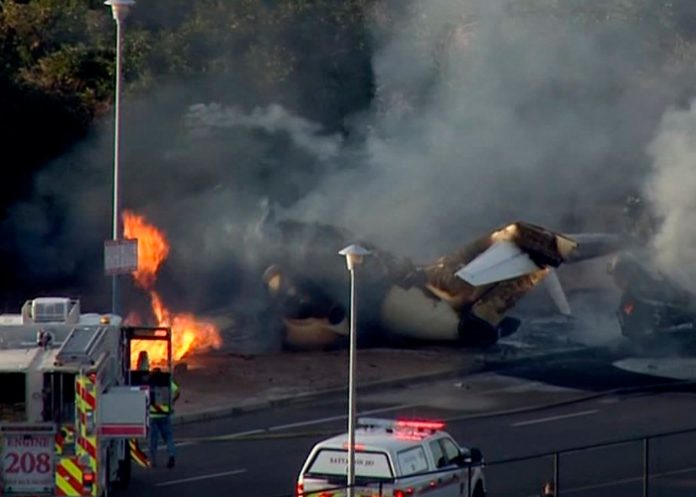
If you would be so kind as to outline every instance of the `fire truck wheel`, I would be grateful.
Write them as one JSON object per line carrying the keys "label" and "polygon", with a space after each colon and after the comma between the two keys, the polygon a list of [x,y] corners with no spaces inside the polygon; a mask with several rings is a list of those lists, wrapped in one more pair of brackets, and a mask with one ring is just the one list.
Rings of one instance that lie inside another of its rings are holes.
{"label": "fire truck wheel", "polygon": [[132,461],[130,451],[130,444],[125,442],[124,455],[124,459],[119,461],[118,462],[117,477],[114,483],[114,488],[118,490],[126,489],[129,485],[131,478],[131,465]]}

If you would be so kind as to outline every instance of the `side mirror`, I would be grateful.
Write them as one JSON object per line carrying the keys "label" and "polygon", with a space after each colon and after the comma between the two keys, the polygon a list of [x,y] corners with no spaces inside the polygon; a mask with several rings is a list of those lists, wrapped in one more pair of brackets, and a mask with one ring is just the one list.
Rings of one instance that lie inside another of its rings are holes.
{"label": "side mirror", "polygon": [[483,457],[482,453],[480,449],[474,447],[469,450],[470,459],[472,464],[479,464],[483,461]]}

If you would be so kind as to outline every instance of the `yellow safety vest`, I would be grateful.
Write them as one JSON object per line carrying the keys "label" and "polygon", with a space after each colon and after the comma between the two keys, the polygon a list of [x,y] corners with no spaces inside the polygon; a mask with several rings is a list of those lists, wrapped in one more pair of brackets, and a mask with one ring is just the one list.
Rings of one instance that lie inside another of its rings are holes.
{"label": "yellow safety vest", "polygon": [[[150,417],[153,418],[164,417],[172,414],[173,409],[171,403],[158,401],[155,395],[155,398],[150,406]],[[172,405],[179,395],[179,388],[176,382],[172,380],[171,383],[171,393]]]}

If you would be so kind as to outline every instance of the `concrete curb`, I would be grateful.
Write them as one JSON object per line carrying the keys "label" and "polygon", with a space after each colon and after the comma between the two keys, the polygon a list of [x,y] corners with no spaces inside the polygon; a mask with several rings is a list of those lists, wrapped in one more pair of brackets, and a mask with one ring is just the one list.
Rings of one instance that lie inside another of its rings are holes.
{"label": "concrete curb", "polygon": [[[307,402],[319,398],[336,397],[340,395],[347,395],[347,384],[346,386],[310,391],[267,399],[223,405],[214,408],[197,410],[189,413],[173,414],[172,423],[177,425],[228,417],[232,417],[247,413],[275,407]],[[477,359],[471,367],[465,367],[449,368],[427,374],[409,375],[383,380],[378,380],[357,385],[358,393],[368,393],[383,388],[391,388],[406,385],[442,380],[468,374],[473,374],[481,372],[486,369],[486,363]]]}

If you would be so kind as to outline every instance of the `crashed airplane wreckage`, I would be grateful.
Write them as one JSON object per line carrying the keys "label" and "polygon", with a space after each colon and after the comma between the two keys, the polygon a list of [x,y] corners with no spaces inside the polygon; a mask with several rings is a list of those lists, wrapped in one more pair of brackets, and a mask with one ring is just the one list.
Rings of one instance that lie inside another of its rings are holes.
{"label": "crashed airplane wreckage", "polygon": [[693,340],[696,327],[696,295],[681,287],[648,264],[650,258],[648,254],[625,252],[615,256],[609,264],[608,270],[621,294],[617,315],[622,334],[639,345],[646,345],[664,340]]}
{"label": "crashed airplane wreckage", "polygon": [[[599,256],[615,251],[620,241],[613,235],[589,234],[566,236],[526,222],[515,222],[495,230],[452,253],[427,264],[417,265],[364,243],[372,252],[361,267],[357,278],[359,315],[358,340],[361,345],[378,345],[425,343],[480,347],[492,346],[501,337],[514,333],[520,325],[520,320],[506,315],[522,297],[543,281],[561,313],[570,314],[570,308],[554,269],[561,265]],[[301,256],[270,265],[263,274],[263,280],[272,302],[271,313],[280,319],[283,330],[285,347],[293,349],[327,349],[345,343],[349,330],[347,314],[348,275],[343,264],[338,261],[338,250],[353,241],[348,233],[330,226],[282,221],[276,224],[276,242],[285,248],[302,238]],[[324,244],[324,254],[309,253],[309,247],[315,247],[319,241]],[[314,240],[307,241],[308,231]]]}
{"label": "crashed airplane wreckage", "polygon": [[624,206],[626,247],[614,256],[608,266],[608,272],[621,294],[616,314],[622,335],[626,337],[641,348],[676,342],[680,344],[694,343],[696,326],[696,295],[680,285],[659,270],[654,263],[654,253],[644,247],[652,247],[660,226],[660,221],[651,205],[644,201],[639,195],[634,194],[627,197]]}

